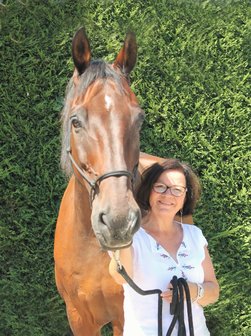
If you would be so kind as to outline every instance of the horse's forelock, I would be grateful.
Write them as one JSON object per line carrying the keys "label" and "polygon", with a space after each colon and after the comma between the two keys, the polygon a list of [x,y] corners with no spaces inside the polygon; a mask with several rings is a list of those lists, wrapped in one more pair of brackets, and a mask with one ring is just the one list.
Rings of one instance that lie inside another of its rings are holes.
{"label": "horse's forelock", "polygon": [[64,106],[61,113],[61,152],[61,167],[67,177],[70,177],[72,173],[72,169],[70,161],[68,155],[67,151],[67,147],[69,143],[69,120],[70,106],[72,99],[83,94],[86,90],[94,81],[99,80],[103,80],[104,82],[108,79],[114,81],[121,92],[124,92],[123,79],[126,79],[121,72],[115,70],[111,65],[106,63],[102,60],[96,60],[91,62],[89,66],[84,73],[80,76],[80,80],[79,84],[76,89],[75,85],[74,87],[73,76],[70,80],[67,86],[65,96],[65,101]]}
{"label": "horse's forelock", "polygon": [[102,60],[94,60],[96,61],[92,61],[90,65],[86,70],[81,76],[81,81],[78,87],[78,94],[82,94],[95,80],[101,79],[105,81],[107,79],[112,79],[119,87],[119,88],[123,89],[122,83],[122,79],[123,77],[122,73],[117,71],[109,64],[108,64]]}

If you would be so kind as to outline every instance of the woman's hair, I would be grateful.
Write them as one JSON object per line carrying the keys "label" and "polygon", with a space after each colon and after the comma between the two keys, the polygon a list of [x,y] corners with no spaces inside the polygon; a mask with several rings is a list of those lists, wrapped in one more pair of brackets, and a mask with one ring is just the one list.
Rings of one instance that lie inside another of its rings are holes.
{"label": "woman's hair", "polygon": [[183,208],[181,213],[184,215],[191,215],[195,208],[196,204],[200,197],[201,189],[199,179],[193,171],[191,167],[187,164],[176,159],[167,159],[161,163],[155,163],[146,169],[143,173],[141,182],[136,192],[136,200],[139,206],[143,210],[149,210],[150,208],[149,200],[153,185],[158,179],[163,172],[170,170],[177,170],[182,171],[184,175],[186,180],[186,186],[187,190]]}

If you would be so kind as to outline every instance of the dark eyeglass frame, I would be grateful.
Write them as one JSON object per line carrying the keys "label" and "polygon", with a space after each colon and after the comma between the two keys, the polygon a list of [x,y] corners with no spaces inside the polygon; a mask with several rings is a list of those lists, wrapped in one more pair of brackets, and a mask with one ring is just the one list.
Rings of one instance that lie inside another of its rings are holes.
{"label": "dark eyeglass frame", "polygon": [[[185,192],[187,192],[187,188],[183,186],[175,185],[169,187],[163,183],[154,183],[152,187],[152,188],[156,193],[161,194],[165,194],[169,189],[171,194],[172,195],[176,197],[179,197],[183,195],[184,195]],[[163,191],[158,190],[157,187],[158,186],[163,188]]]}

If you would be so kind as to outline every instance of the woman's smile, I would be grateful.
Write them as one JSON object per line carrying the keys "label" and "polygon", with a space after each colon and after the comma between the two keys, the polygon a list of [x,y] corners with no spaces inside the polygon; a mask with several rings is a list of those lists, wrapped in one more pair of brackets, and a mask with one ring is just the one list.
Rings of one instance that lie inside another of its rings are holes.
{"label": "woman's smile", "polygon": [[170,189],[174,186],[179,186],[186,187],[186,182],[184,174],[178,170],[169,170],[162,173],[159,178],[155,185],[163,185],[168,187],[165,192],[159,192],[156,188],[152,190],[149,201],[153,212],[158,211],[173,211],[175,215],[181,209],[182,209],[185,198],[185,192],[180,196],[173,196]]}

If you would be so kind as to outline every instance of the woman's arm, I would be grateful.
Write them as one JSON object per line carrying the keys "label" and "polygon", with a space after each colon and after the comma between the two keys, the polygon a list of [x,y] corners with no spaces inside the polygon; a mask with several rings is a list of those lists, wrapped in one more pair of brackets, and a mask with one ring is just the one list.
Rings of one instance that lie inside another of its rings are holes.
{"label": "woman's arm", "polygon": [[[217,301],[219,297],[219,285],[215,275],[215,273],[211,258],[208,251],[207,247],[205,247],[205,258],[202,264],[202,265],[204,272],[204,283],[202,284],[204,289],[204,296],[200,299],[197,302],[202,306],[206,306],[213,303]],[[196,286],[196,290],[195,294],[196,296],[192,296],[192,299],[195,299],[197,297],[197,284]]]}
{"label": "woman's arm", "polygon": [[128,275],[132,278],[133,274],[133,265],[132,261],[133,255],[133,249],[131,245],[130,247],[122,249],[117,252],[119,252],[115,259],[115,254],[112,255],[111,260],[109,266],[109,273],[118,284],[123,284],[127,282],[125,280],[117,271],[118,264],[116,259],[118,258],[121,264],[125,269]]}
{"label": "woman's arm", "polygon": [[[219,297],[219,287],[218,282],[216,278],[212,262],[207,247],[205,247],[205,258],[203,262],[202,261],[202,265],[204,272],[204,283],[200,285],[202,285],[204,290],[204,294],[202,298],[197,300],[198,303],[202,306],[206,306],[213,303],[217,301]],[[198,293],[198,287],[196,283],[188,282],[188,284],[190,292],[191,301],[192,301],[196,300]],[[172,298],[172,290],[169,290],[173,287],[170,283],[168,286],[168,290],[162,293],[162,297],[168,301],[169,302],[171,302]]]}

